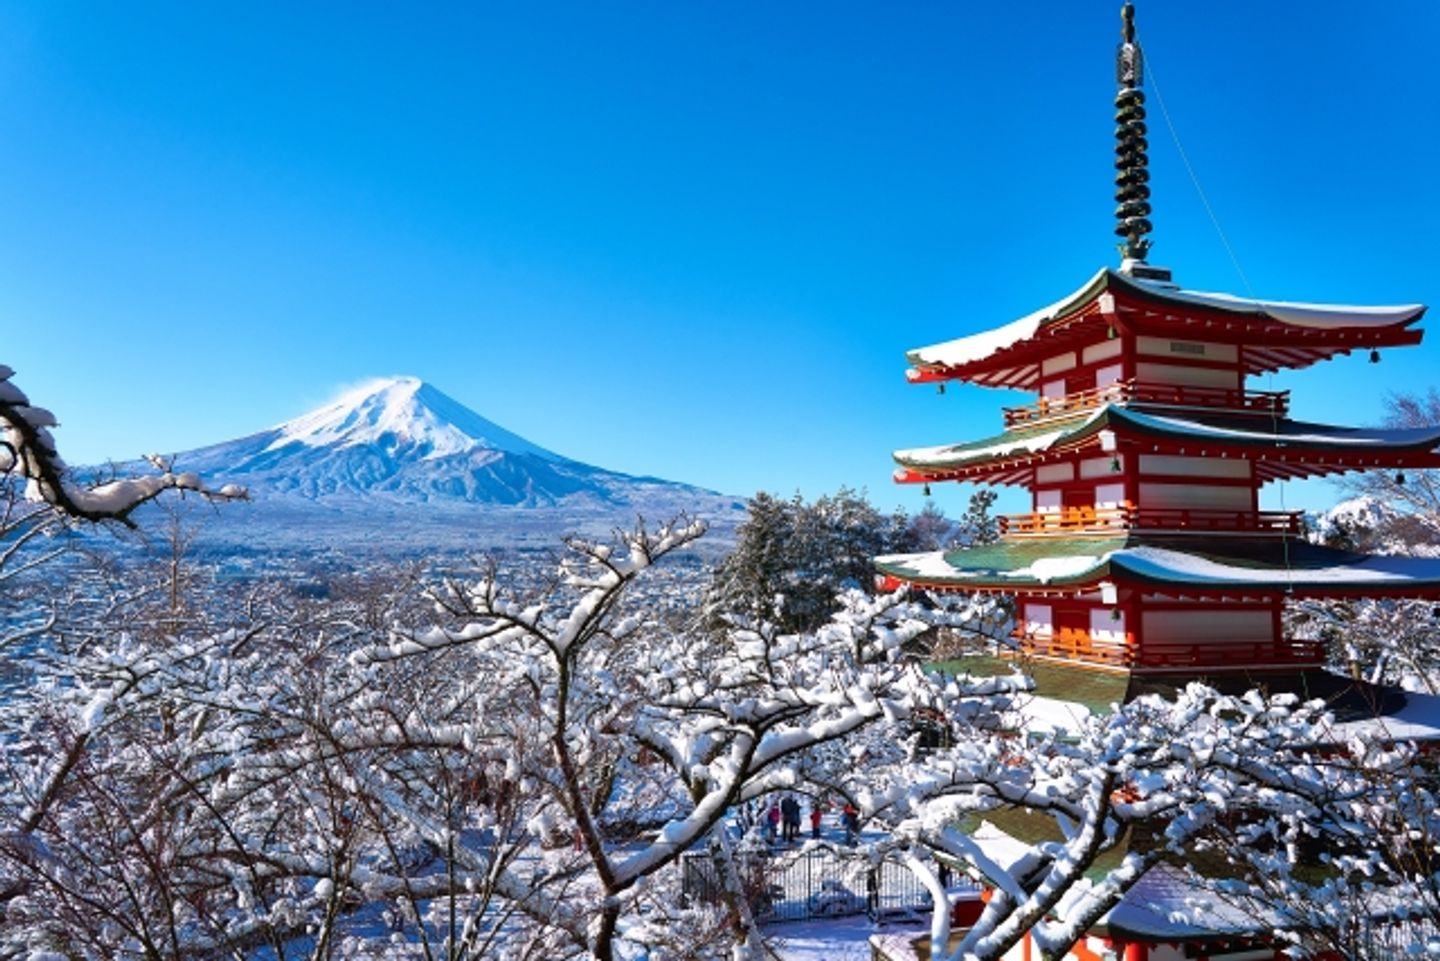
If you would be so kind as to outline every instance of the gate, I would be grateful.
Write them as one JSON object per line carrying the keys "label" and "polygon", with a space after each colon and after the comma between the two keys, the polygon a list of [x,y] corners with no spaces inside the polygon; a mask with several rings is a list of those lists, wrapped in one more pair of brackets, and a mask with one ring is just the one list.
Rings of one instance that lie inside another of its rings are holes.
{"label": "gate", "polygon": [[[906,866],[891,859],[874,864],[867,857],[844,854],[826,849],[774,853],[736,852],[733,863],[757,921],[794,921],[868,913],[873,920],[928,919],[933,904],[929,892]],[[682,889],[685,897],[699,903],[713,905],[723,903],[723,888],[713,860],[707,852],[691,852],[682,856]]]}

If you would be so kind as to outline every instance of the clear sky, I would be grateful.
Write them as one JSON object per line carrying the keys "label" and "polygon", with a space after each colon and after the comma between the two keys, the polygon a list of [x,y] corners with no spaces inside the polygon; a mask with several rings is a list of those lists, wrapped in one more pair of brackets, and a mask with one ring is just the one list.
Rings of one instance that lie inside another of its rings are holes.
{"label": "clear sky", "polygon": [[[1112,118],[1119,0],[961,2],[101,3],[38,0],[0,4],[0,356],[32,398],[60,416],[62,449],[73,464],[181,450],[250,433],[294,416],[368,377],[412,373],[533,442],[579,460],[743,494],[867,487],[881,506],[920,507],[921,492],[890,483],[890,450],[988,435],[1014,394],[905,385],[904,350],[998,325],[1069,293],[1101,266],[1113,265]],[[1182,286],[1280,299],[1362,303],[1440,302],[1434,227],[1440,214],[1440,78],[1434,68],[1440,6],[1431,0],[1359,5],[1338,0],[1138,0],[1137,26],[1148,58],[1155,232],[1151,261],[1172,267]],[[1422,347],[1388,352],[1378,367],[1357,356],[1252,384],[1293,390],[1295,416],[1339,423],[1377,423],[1386,390],[1423,390],[1436,379],[1440,331]],[[1160,112],[1157,90],[1249,284],[1220,242]],[[1334,498],[1326,487],[1290,484],[1286,506],[1320,506]],[[941,507],[959,509],[968,491],[937,487]]]}

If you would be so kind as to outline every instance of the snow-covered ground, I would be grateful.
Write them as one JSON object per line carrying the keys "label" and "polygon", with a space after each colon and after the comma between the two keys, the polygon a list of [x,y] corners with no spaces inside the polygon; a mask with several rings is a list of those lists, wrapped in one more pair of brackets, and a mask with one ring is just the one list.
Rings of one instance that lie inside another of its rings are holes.
{"label": "snow-covered ground", "polygon": [[872,934],[881,933],[894,934],[902,929],[894,925],[878,925],[864,915],[849,917],[777,924],[768,926],[765,931],[784,961],[867,961],[871,956],[868,940]]}

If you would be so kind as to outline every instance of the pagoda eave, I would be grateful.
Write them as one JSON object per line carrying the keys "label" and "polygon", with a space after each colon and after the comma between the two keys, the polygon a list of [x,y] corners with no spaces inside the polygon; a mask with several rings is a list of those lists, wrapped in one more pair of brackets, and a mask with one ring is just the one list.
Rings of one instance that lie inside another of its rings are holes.
{"label": "pagoda eave", "polygon": [[1242,367],[1251,374],[1306,366],[1355,351],[1420,344],[1424,332],[1411,326],[1425,314],[1426,306],[1418,304],[1381,308],[1279,302],[1184,290],[1173,285],[1139,280],[1105,268],[1074,293],[1051,306],[989,332],[909,351],[907,377],[913,384],[957,380],[987,386],[1034,390],[1041,381],[1041,364],[1058,351],[1122,334],[1230,343],[1241,349]]}
{"label": "pagoda eave", "polygon": [[1006,540],[966,550],[876,558],[876,569],[883,587],[904,583],[931,591],[999,593],[1020,596],[1073,596],[1100,591],[1104,585],[1165,597],[1216,600],[1370,597],[1440,599],[1440,559],[1372,556],[1326,548],[1303,541],[1255,539],[1236,540],[1222,547],[1212,544],[1202,554],[1174,540],[1158,541],[1133,536],[1118,538],[1109,539]]}
{"label": "pagoda eave", "polygon": [[896,483],[930,483],[953,480],[999,485],[1028,483],[1035,467],[1061,460],[1091,457],[1115,457],[1115,474],[1125,469],[1120,457],[1154,455],[1249,460],[1259,481],[1325,476],[1361,470],[1440,469],[1440,428],[1409,430],[1356,430],[1280,419],[1158,415],[1109,404],[1085,418],[1043,429],[1014,431],[968,445],[918,449],[894,452]]}
{"label": "pagoda eave", "polygon": [[988,357],[962,365],[916,363],[905,372],[909,383],[937,383],[957,380],[985,386],[1022,389],[1033,388],[1040,382],[1042,360],[1054,353],[1083,345],[1103,337],[1111,322],[1102,312],[1102,305],[1097,301],[1091,301],[1072,313],[1035,332],[1031,338],[1010,346],[1000,348]]}

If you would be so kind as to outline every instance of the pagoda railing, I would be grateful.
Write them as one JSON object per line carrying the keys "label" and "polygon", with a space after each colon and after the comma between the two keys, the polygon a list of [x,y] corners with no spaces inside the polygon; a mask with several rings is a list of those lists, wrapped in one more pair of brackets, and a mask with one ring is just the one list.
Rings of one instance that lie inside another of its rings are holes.
{"label": "pagoda railing", "polygon": [[1138,657],[1131,660],[1133,666],[1155,669],[1190,670],[1198,667],[1229,668],[1239,666],[1260,667],[1281,665],[1286,666],[1323,664],[1326,658],[1325,645],[1322,641],[1282,638],[1278,640],[1246,642],[1228,641],[1205,644],[1186,642],[1145,641]]}
{"label": "pagoda railing", "polygon": [[1099,664],[1121,667],[1129,664],[1130,652],[1124,644],[1115,641],[1097,642],[1088,631],[1063,628],[1048,634],[1028,634],[1016,632],[1024,653],[1070,660],[1081,660]]}
{"label": "pagoda railing", "polygon": [[1246,511],[1203,509],[1148,509],[1126,505],[1117,507],[1079,507],[1000,516],[998,522],[1002,536],[1109,534],[1122,531],[1208,532],[1301,535],[1303,512]]}
{"label": "pagoda railing", "polygon": [[1108,403],[1181,409],[1200,409],[1210,412],[1273,416],[1287,416],[1289,408],[1289,391],[1258,391],[1126,381],[1107,386],[1065,395],[1057,398],[1040,398],[1035,404],[1003,408],[1006,430],[1079,416]]}
{"label": "pagoda railing", "polygon": [[1309,665],[1322,664],[1325,659],[1325,646],[1320,641],[1285,638],[1273,641],[1171,642],[1147,639],[1141,648],[1133,648],[1113,640],[1096,640],[1085,630],[1061,629],[1049,634],[1016,634],[1023,651],[1036,656],[1082,661],[1111,667],[1136,667],[1157,670],[1183,670],[1204,667],[1220,668]]}

